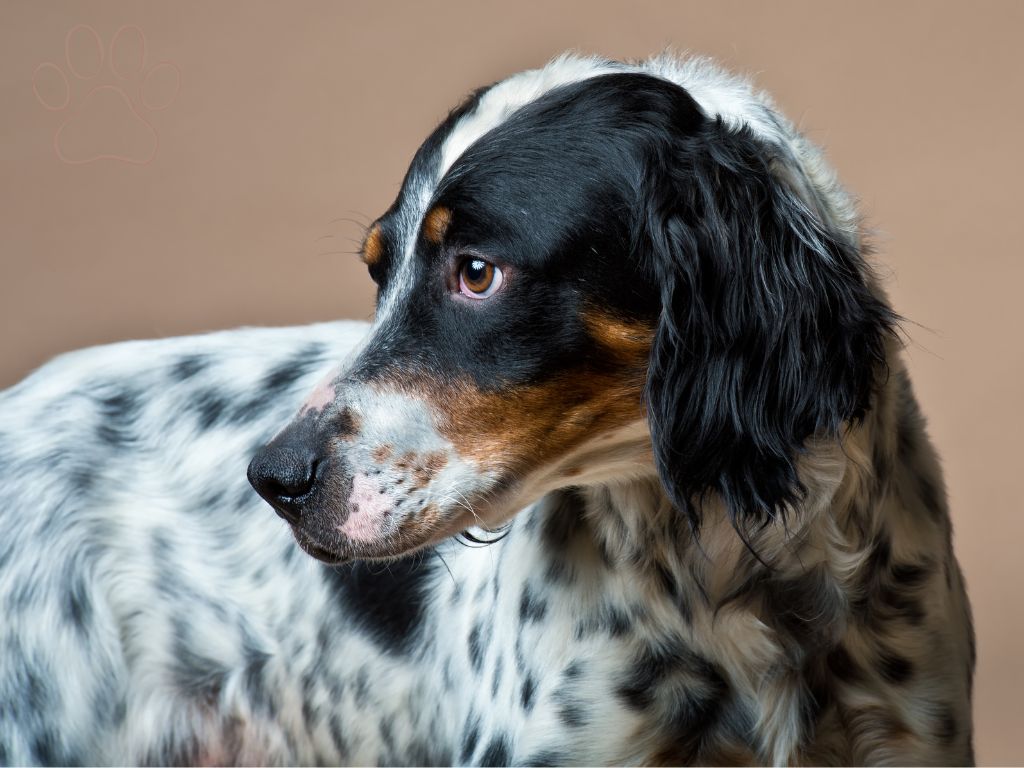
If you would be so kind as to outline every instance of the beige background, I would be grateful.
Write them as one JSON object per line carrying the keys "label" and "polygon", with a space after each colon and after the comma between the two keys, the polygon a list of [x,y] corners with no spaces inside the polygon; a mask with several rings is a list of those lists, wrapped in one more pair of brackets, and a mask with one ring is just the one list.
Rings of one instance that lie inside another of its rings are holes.
{"label": "beige background", "polygon": [[[877,243],[894,304],[908,319],[910,366],[946,467],[956,526],[956,546],[967,573],[980,641],[975,711],[977,755],[982,763],[1024,762],[1024,656],[1021,652],[1024,563],[1021,510],[1024,372],[1021,238],[1024,116],[1024,2],[913,3],[531,2],[485,6],[474,3],[58,3],[1,1],[0,28],[0,386],[9,385],[56,352],[122,338],[170,335],[245,324],[295,323],[337,317],[369,317],[372,286],[351,253],[365,223],[389,205],[411,154],[430,128],[469,90],[572,48],[619,57],[642,57],[669,45],[709,54],[755,78],[829,155],[878,232]],[[93,29],[107,50],[99,62]],[[60,71],[70,86],[66,108]]]}

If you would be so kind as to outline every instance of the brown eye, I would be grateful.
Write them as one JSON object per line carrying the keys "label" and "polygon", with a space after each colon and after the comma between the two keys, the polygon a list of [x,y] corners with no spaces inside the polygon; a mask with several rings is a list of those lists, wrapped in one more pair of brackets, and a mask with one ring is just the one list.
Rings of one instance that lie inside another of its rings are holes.
{"label": "brown eye", "polygon": [[462,262],[459,272],[459,289],[462,294],[473,299],[484,299],[490,297],[502,285],[503,277],[501,269],[492,263],[481,258],[471,256]]}

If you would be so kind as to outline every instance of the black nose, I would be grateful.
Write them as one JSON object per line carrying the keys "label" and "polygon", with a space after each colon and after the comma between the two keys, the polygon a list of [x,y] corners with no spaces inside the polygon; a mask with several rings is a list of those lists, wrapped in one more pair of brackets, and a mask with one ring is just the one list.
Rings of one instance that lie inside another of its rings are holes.
{"label": "black nose", "polygon": [[299,523],[303,508],[315,483],[318,458],[314,452],[294,445],[275,445],[271,444],[260,451],[252,460],[248,468],[248,479],[258,493],[271,504],[277,513],[288,522],[294,524]]}

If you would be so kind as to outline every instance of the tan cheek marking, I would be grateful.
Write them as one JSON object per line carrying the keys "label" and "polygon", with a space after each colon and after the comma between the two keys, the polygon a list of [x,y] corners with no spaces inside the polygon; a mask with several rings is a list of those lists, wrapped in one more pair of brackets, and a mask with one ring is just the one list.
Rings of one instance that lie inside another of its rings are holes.
{"label": "tan cheek marking", "polygon": [[520,473],[565,453],[595,434],[627,425],[643,417],[642,402],[643,376],[621,376],[582,371],[557,377],[545,383],[506,392],[484,393],[465,383],[460,383],[445,393],[439,407],[441,415],[441,431],[452,443],[459,454],[484,466]]}
{"label": "tan cheek marking", "polygon": [[598,345],[598,358],[593,365],[561,374],[542,384],[511,389],[505,392],[485,393],[465,381],[438,393],[438,409],[442,416],[442,431],[461,455],[475,460],[485,466],[498,466],[518,473],[555,459],[595,435],[629,425],[644,416],[642,398],[654,328],[646,323],[623,320],[600,310],[590,310],[583,315],[588,332]]}
{"label": "tan cheek marking", "polygon": [[616,362],[626,363],[646,361],[653,343],[654,327],[644,322],[621,319],[599,309],[591,308],[584,311],[582,316],[589,335],[606,353],[610,353]]}
{"label": "tan cheek marking", "polygon": [[382,444],[374,449],[372,456],[373,460],[378,464],[386,462],[393,455],[393,447],[389,444]]}
{"label": "tan cheek marking", "polygon": [[452,211],[445,206],[439,205],[430,210],[423,221],[422,230],[424,235],[428,241],[436,245],[441,243],[447,230],[451,223],[452,217]]}
{"label": "tan cheek marking", "polygon": [[367,266],[373,266],[379,262],[383,252],[382,233],[381,226],[376,223],[367,235],[363,243],[361,250],[361,255],[362,259]]}
{"label": "tan cheek marking", "polygon": [[[642,397],[654,329],[642,323],[624,321],[596,310],[583,317],[598,347],[597,359],[586,367],[564,372],[542,383],[485,393],[468,380],[443,381],[427,376],[393,377],[390,383],[411,396],[427,400],[437,417],[438,431],[450,441],[459,455],[486,468],[519,475],[562,455],[591,438],[631,424],[644,417]],[[414,484],[429,482],[428,472],[417,472],[418,464],[414,455],[405,453],[394,465],[400,472],[412,468]]]}

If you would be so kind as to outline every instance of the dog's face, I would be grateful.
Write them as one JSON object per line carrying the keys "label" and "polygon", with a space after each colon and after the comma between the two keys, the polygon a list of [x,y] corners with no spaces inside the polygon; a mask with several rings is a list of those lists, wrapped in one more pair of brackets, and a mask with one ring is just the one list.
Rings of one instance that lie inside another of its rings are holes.
{"label": "dog's face", "polygon": [[[315,390],[296,418],[252,461],[250,477],[257,489],[291,524],[303,549],[326,561],[394,556],[443,539],[474,525],[497,526],[544,493],[563,486],[612,482],[659,473],[672,501],[695,518],[694,497],[711,490],[769,515],[800,492],[792,457],[810,434],[834,428],[863,409],[885,322],[884,308],[873,305],[856,252],[830,235],[768,167],[777,159],[759,140],[710,120],[683,87],[645,74],[618,71],[532,92],[515,79],[478,94],[451,115],[419,149],[393,206],[369,228],[361,253],[378,288],[377,318],[365,346],[346,370],[333,373]],[[821,403],[810,402],[805,388],[818,385]],[[761,483],[749,473],[758,463],[765,476]]]}

